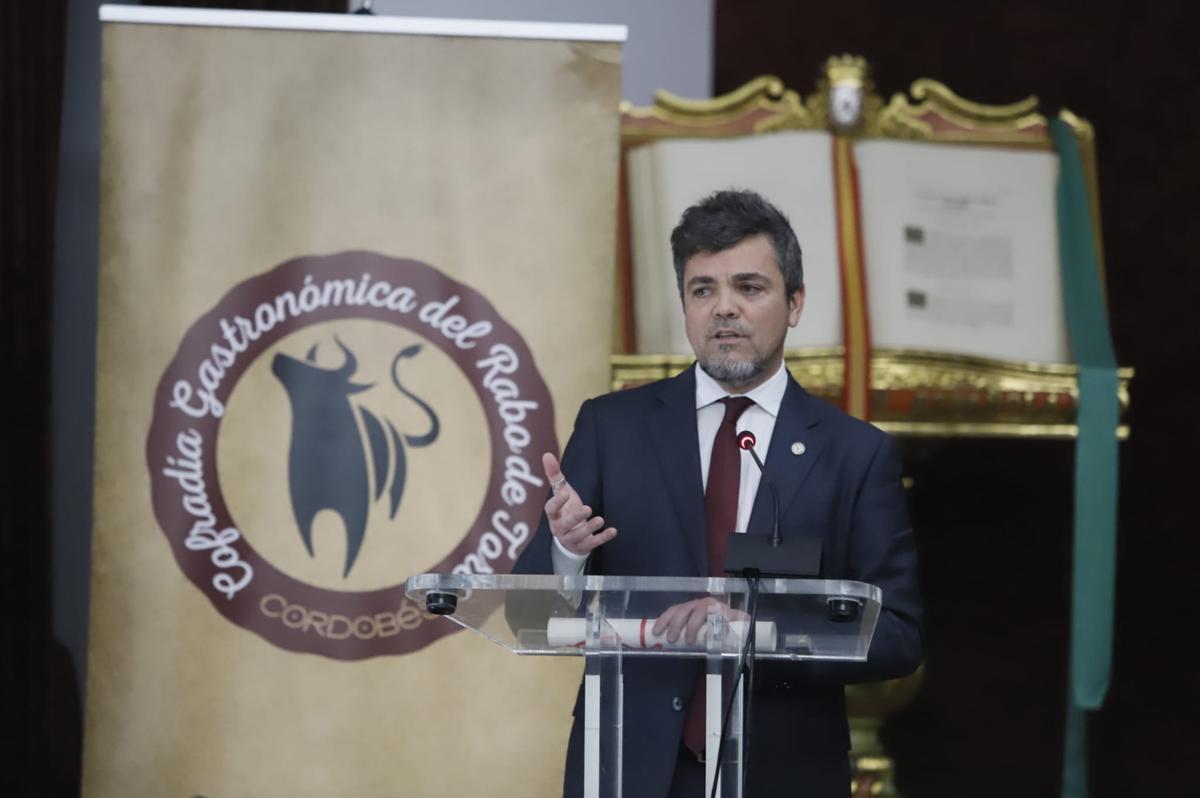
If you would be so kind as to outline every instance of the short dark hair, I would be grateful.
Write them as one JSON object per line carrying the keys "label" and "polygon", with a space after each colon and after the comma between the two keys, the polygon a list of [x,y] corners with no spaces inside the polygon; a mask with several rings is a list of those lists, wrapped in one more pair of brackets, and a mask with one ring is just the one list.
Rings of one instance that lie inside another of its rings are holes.
{"label": "short dark hair", "polygon": [[804,286],[801,248],[790,223],[781,211],[757,193],[746,190],[722,190],[713,193],[686,210],[671,235],[671,245],[678,286],[682,297],[684,268],[688,260],[697,254],[719,252],[732,248],[746,239],[758,235],[766,235],[771,242],[778,266],[783,276],[785,291],[789,297]]}

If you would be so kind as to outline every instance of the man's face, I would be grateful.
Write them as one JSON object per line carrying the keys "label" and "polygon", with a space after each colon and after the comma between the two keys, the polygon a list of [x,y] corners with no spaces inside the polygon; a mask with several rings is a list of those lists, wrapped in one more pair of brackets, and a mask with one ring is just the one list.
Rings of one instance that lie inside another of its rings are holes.
{"label": "man's face", "polygon": [[730,249],[719,252],[697,254],[685,263],[683,278],[683,306],[687,336],[702,368],[727,389],[745,392],[757,386],[773,373],[782,356],[783,343],[788,328],[796,326],[803,308],[804,292],[802,288],[789,296],[785,293],[784,281],[769,238],[759,235],[744,240]]}

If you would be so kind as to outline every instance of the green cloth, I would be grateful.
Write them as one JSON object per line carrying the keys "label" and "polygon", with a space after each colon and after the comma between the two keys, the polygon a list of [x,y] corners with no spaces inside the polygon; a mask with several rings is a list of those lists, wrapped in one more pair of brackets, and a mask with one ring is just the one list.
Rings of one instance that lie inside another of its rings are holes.
{"label": "green cloth", "polygon": [[1079,365],[1078,437],[1076,446],[1070,664],[1066,744],[1064,753],[1063,798],[1082,798],[1087,795],[1086,760],[1086,712],[1102,706],[1109,684],[1112,652],[1118,471],[1117,462],[1119,412],[1117,367],[1107,320],[1087,191],[1078,143],[1070,127],[1059,118],[1050,122],[1050,132],[1060,160],[1057,207],[1061,274],[1068,330],[1074,361]]}
{"label": "green cloth", "polygon": [[1074,701],[1069,699],[1066,706],[1064,765],[1062,773],[1062,786],[1061,795],[1065,798],[1083,798],[1088,795],[1087,750],[1086,724],[1087,712],[1076,705]]}

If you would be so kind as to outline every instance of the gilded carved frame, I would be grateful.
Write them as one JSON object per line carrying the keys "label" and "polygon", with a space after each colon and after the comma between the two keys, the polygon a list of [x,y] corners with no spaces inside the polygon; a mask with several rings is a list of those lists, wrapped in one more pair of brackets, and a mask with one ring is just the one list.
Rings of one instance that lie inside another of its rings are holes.
{"label": "gilded carved frame", "polygon": [[[622,149],[665,138],[742,136],[785,130],[828,130],[847,137],[879,137],[974,145],[1053,149],[1046,117],[1040,113],[1035,95],[1008,105],[984,105],[961,98],[941,83],[924,78],[913,82],[908,96],[898,92],[886,104],[875,91],[865,59],[845,54],[828,59],[814,92],[805,99],[774,76],[758,77],[733,92],[708,100],[689,100],[660,91],[653,106],[636,107],[624,101],[620,107]],[[923,351],[876,348],[871,359],[871,419],[876,425],[896,435],[928,436],[1073,438],[1077,435],[1078,369],[1072,364],[1017,362]],[[632,339],[628,215],[623,184],[619,224],[618,289],[625,301],[618,327],[625,325],[611,364],[614,390],[673,375],[692,363],[691,356],[627,354]],[[784,355],[789,370],[810,392],[837,403],[842,396],[843,348],[789,350]],[[1101,253],[1094,131],[1088,122],[1063,109],[1058,115],[1076,134],[1083,157],[1097,247]],[[1123,419],[1129,404],[1130,367],[1120,369],[1118,396]],[[1123,440],[1130,432],[1123,422],[1117,432]]]}

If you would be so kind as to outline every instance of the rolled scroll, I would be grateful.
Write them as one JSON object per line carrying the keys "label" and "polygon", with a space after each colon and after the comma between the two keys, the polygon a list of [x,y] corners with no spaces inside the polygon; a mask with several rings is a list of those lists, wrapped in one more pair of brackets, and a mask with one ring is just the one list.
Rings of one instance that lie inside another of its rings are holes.
{"label": "rolled scroll", "polygon": [[[653,629],[656,618],[636,619],[609,619],[606,624],[616,635],[622,646],[629,649],[674,650],[689,650],[702,651],[707,649],[708,624],[701,627],[694,642],[687,641],[683,633],[673,642],[668,641],[666,634],[654,634]],[[547,629],[547,644],[552,647],[584,647],[588,620],[583,618],[550,618]],[[725,650],[741,650],[749,625],[749,621],[737,620],[722,623],[720,627],[723,632]],[[768,621],[758,621],[756,625],[756,647],[760,652],[774,652],[777,647],[776,623]]]}

